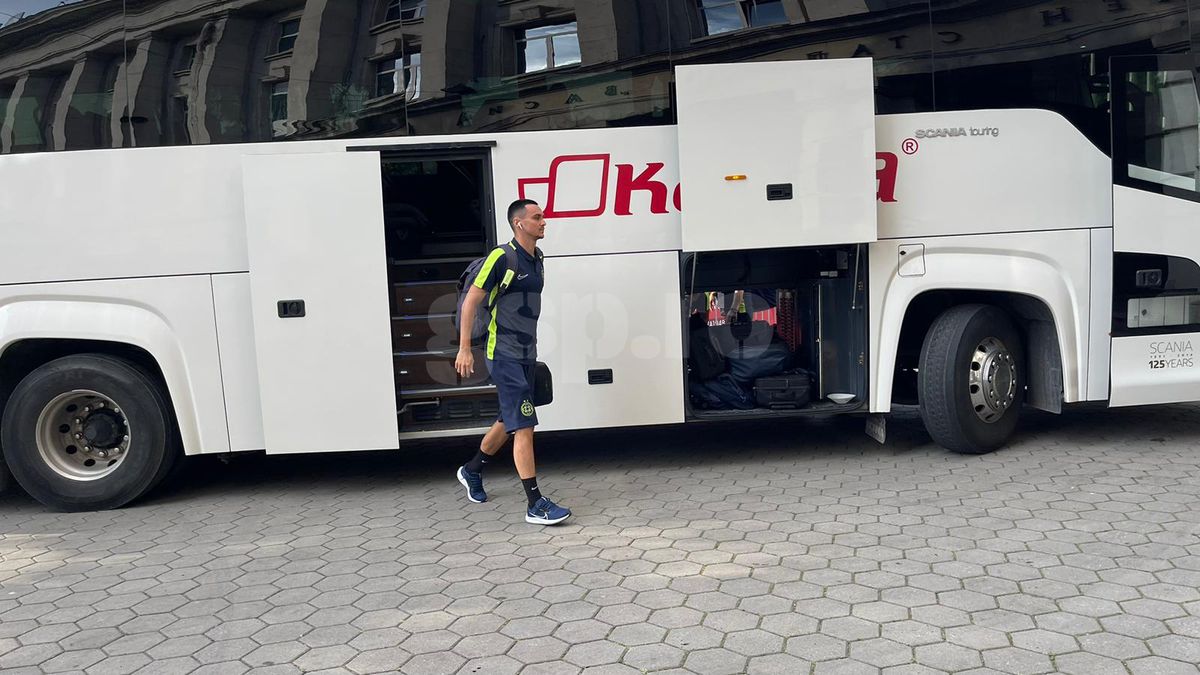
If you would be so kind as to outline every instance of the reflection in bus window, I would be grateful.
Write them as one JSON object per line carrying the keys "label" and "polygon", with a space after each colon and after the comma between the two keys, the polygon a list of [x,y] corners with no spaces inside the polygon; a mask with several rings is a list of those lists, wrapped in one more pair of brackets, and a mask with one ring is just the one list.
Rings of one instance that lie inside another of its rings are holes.
{"label": "reflection in bus window", "polygon": [[518,58],[517,73],[528,73],[580,63],[581,59],[577,21],[572,21],[523,30],[523,36],[518,42],[517,54]]}
{"label": "reflection in bus window", "polygon": [[781,0],[698,0],[707,35],[716,35],[747,28],[787,23],[787,17]]}
{"label": "reflection in bus window", "polygon": [[0,153],[193,143],[226,143],[394,135],[430,135],[673,124],[673,68],[687,64],[870,57],[874,62],[877,114],[1004,108],[1039,108],[1060,113],[1102,150],[1110,149],[1108,60],[1125,55],[1187,53],[1200,39],[1200,0],[1057,0],[1051,4],[1020,0],[424,0],[236,0],[214,3],[174,0],[132,3],[97,0],[59,5],[0,27]]}
{"label": "reflection in bus window", "polygon": [[1124,0],[1116,4],[1087,0],[1061,0],[1051,5],[1007,0],[988,3],[989,11],[983,13],[956,0],[932,0],[936,110],[956,110],[1032,108],[1059,112],[1100,149],[1108,152],[1111,144],[1109,113],[1109,59],[1124,55],[1148,55],[1188,51],[1188,10],[1184,3],[1164,3],[1153,0]]}

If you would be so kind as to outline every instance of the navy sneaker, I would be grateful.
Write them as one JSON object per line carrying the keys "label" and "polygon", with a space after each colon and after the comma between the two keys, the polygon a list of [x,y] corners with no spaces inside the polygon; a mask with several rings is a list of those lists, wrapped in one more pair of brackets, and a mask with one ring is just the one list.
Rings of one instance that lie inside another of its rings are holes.
{"label": "navy sneaker", "polygon": [[457,472],[457,477],[459,481],[467,490],[467,496],[470,501],[474,503],[482,503],[487,501],[487,496],[484,490],[482,474],[467,471],[464,464]]}
{"label": "navy sneaker", "polygon": [[554,525],[562,522],[571,516],[571,511],[555,504],[549,499],[543,496],[538,499],[533,506],[528,509],[525,519],[527,523],[546,525]]}

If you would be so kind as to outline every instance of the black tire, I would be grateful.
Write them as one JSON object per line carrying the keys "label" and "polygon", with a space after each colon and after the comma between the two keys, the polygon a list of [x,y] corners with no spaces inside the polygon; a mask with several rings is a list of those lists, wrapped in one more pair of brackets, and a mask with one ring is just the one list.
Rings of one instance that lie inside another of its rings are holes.
{"label": "black tire", "polygon": [[[118,508],[145,494],[166,476],[175,465],[179,455],[172,412],[157,381],[140,367],[122,359],[100,354],[84,354],[60,358],[36,369],[17,385],[0,421],[0,439],[5,459],[17,482],[33,497],[50,508],[62,511],[88,511]],[[43,411],[59,397],[75,390],[87,390],[101,394],[119,404],[120,412],[131,431],[127,449],[110,473],[88,480],[73,478],[54,468],[39,449],[38,424]]]}
{"label": "black tire", "polygon": [[[1022,341],[1009,316],[997,307],[978,304],[956,306],[943,312],[932,324],[925,337],[919,361],[918,388],[920,413],[926,429],[935,442],[949,450],[965,454],[983,454],[1000,448],[1010,439],[1016,427],[1024,399],[1025,377],[1025,359]],[[971,374],[977,349],[990,338],[1001,343],[1011,358],[1012,397],[1004,408],[990,408],[972,400]],[[983,414],[995,417],[987,422],[976,411],[977,405]]]}

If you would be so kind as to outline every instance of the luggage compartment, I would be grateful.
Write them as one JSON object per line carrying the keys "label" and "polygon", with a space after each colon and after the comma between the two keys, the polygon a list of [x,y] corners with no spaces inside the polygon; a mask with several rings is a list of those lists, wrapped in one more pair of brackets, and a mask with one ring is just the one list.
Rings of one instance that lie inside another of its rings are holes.
{"label": "luggage compartment", "polygon": [[684,255],[681,266],[685,331],[685,374],[688,392],[687,415],[692,419],[846,412],[859,409],[866,401],[866,277],[865,246],[850,245],[829,247],[707,252]]}

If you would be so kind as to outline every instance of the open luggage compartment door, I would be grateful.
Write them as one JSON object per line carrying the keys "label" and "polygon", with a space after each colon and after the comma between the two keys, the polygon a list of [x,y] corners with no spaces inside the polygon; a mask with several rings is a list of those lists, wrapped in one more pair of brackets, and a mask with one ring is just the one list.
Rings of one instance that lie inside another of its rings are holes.
{"label": "open luggage compartment door", "polygon": [[398,437],[389,314],[379,152],[328,153],[245,156],[242,163],[253,321],[265,439],[268,453],[396,448]]}
{"label": "open luggage compartment door", "polygon": [[870,59],[837,59],[790,62],[767,62],[686,66],[676,68],[679,152],[682,195],[682,246],[686,252],[874,242],[876,238],[876,170],[872,63]]}

